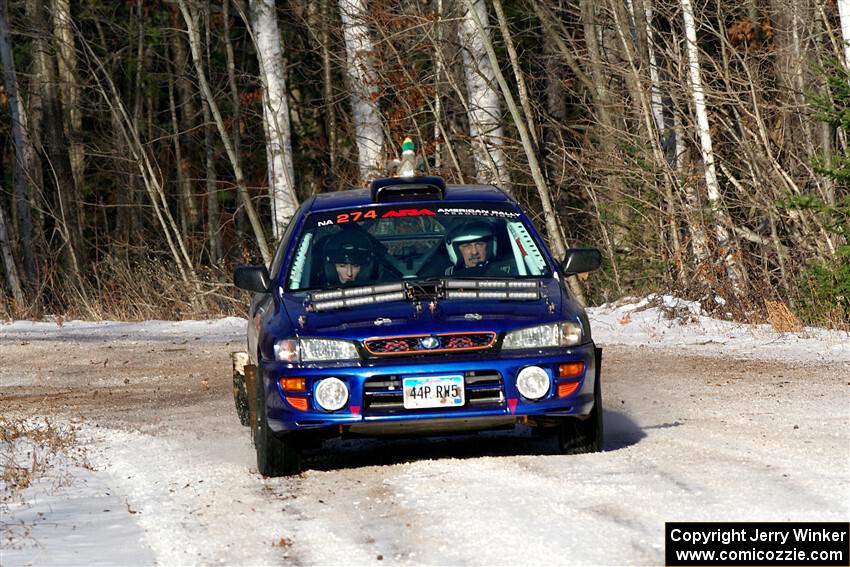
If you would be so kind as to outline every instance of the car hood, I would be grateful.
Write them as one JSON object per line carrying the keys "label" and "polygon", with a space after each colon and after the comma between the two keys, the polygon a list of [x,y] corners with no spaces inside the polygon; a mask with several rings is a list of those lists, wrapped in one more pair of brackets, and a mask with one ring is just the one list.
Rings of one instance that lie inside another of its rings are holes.
{"label": "car hood", "polygon": [[560,320],[566,315],[572,320],[578,315],[574,313],[570,314],[570,308],[563,297],[559,283],[555,280],[544,280],[541,299],[528,301],[460,300],[438,299],[434,308],[430,308],[428,300],[421,300],[421,311],[417,313],[416,305],[411,300],[388,302],[321,312],[309,312],[306,308],[303,295],[287,294],[283,295],[284,309],[295,331],[299,336],[337,338],[359,341],[378,336],[394,336],[484,331],[504,332],[518,328]]}

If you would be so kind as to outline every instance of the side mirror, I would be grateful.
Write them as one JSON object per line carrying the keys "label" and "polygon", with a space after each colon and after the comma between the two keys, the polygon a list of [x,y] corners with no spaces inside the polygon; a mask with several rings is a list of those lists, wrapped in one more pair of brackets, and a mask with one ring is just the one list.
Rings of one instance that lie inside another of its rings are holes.
{"label": "side mirror", "polygon": [[562,267],[565,275],[572,275],[594,271],[601,267],[602,261],[601,253],[596,248],[587,248],[585,249],[569,249],[566,254]]}
{"label": "side mirror", "polygon": [[234,285],[241,289],[262,293],[268,293],[271,285],[269,273],[265,266],[242,265],[236,267],[234,273]]}

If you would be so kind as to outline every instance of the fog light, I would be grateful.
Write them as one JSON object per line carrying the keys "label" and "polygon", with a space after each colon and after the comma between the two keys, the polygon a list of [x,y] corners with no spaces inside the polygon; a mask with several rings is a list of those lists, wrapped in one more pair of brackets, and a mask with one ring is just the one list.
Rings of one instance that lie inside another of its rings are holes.
{"label": "fog light", "polygon": [[345,383],[337,378],[333,377],[321,380],[316,387],[315,394],[316,401],[320,407],[328,411],[335,411],[344,407],[348,400],[349,392]]}
{"label": "fog light", "polygon": [[525,398],[536,400],[542,398],[549,392],[550,386],[550,380],[549,376],[544,369],[536,366],[530,366],[522,369],[517,376],[516,384],[519,391]]}

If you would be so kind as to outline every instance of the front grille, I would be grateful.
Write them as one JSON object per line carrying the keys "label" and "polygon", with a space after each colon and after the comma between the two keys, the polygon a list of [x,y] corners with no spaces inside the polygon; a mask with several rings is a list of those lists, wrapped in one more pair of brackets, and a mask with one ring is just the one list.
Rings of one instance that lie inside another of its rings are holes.
{"label": "front grille", "polygon": [[474,333],[459,333],[428,335],[421,335],[368,339],[364,340],[364,346],[368,353],[375,356],[385,356],[409,354],[422,354],[456,352],[465,352],[488,349],[495,343],[496,336],[495,332],[478,332]]}
{"label": "front grille", "polygon": [[[414,410],[420,412],[435,411],[442,412],[469,409],[499,409],[505,407],[505,401],[504,390],[500,374],[496,371],[488,371],[469,371],[464,373],[465,405],[449,410],[438,408],[431,410]],[[404,413],[403,399],[402,376],[375,376],[367,379],[364,384],[363,414],[372,416],[381,415],[391,415]]]}

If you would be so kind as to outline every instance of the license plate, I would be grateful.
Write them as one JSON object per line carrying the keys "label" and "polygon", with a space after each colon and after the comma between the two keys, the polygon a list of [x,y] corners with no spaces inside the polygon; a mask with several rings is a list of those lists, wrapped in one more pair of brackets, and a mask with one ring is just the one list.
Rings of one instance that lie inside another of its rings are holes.
{"label": "license plate", "polygon": [[442,376],[419,376],[403,378],[403,404],[405,409],[415,409],[445,407],[455,407],[464,405],[464,377],[460,375],[444,375]]}

